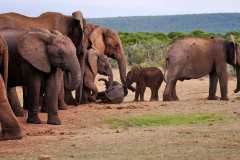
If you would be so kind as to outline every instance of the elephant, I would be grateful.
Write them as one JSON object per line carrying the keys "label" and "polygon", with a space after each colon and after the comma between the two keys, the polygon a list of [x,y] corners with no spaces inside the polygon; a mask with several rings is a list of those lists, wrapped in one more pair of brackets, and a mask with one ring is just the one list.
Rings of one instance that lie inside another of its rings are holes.
{"label": "elephant", "polygon": [[58,125],[62,124],[58,116],[58,96],[61,89],[61,80],[62,70],[66,72],[65,77],[66,80],[64,84],[68,89],[74,89],[78,87],[81,77],[81,71],[76,52],[76,48],[72,41],[66,36],[56,30],[50,31],[46,30],[30,31],[28,32],[11,29],[7,29],[2,32],[9,46],[9,62],[11,65],[9,69],[8,87],[22,86],[26,87],[27,93],[26,97],[27,99],[27,106],[28,112],[27,123],[40,124],[41,122],[38,116],[40,92],[41,86],[45,85],[45,98],[48,111],[48,124]]}
{"label": "elephant", "polygon": [[[161,85],[164,79],[163,72],[162,74],[161,70],[156,67],[148,67],[144,68],[139,66],[135,66],[131,68],[131,70],[127,73],[127,77],[126,82],[127,86],[130,90],[135,91],[135,97],[134,101],[138,101],[139,99],[139,94],[140,96],[140,101],[144,101],[144,94],[146,87],[149,87],[151,90],[151,96],[150,101],[158,101],[159,97],[158,92]],[[131,86],[132,82],[133,83],[136,82],[136,89]]]}
{"label": "elephant", "polygon": [[101,92],[98,92],[97,97],[96,99],[103,103],[116,104],[122,103],[124,99],[124,90],[123,85],[116,81],[111,82],[113,83],[111,84],[105,79],[102,78],[97,81],[103,81],[105,82],[106,90]]}
{"label": "elephant", "polygon": [[[183,81],[185,80],[196,79],[209,74],[209,93],[208,100],[217,100],[216,92],[218,80],[219,79],[221,94],[221,100],[228,100],[227,94],[228,78],[227,67],[227,63],[235,67],[239,71],[240,58],[239,55],[239,49],[234,41],[235,40],[226,40],[222,38],[214,37],[216,38],[199,38],[189,37],[187,38],[179,39],[174,42],[170,48],[167,54],[166,59],[166,85],[163,96],[163,101],[174,101],[179,100],[176,93],[176,86],[177,80]],[[240,75],[237,71],[237,87],[236,92],[240,89],[239,81],[240,79]]]}
{"label": "elephant", "polygon": [[[62,34],[66,35],[72,40],[75,45],[77,49],[77,53],[78,57],[84,57],[86,56],[83,48],[84,48],[83,42],[84,38],[84,30],[86,23],[86,22],[81,11],[77,11],[72,13],[72,16],[63,15],[63,14],[55,12],[46,12],[37,17],[29,17],[16,13],[8,13],[0,14],[0,29],[10,28],[14,28],[22,30],[30,31],[33,29],[40,29],[57,30],[61,32]],[[20,103],[17,96],[15,88],[11,88],[8,93],[9,95],[10,101],[13,105],[12,106],[16,114],[21,116],[23,113],[21,110]],[[59,100],[61,104],[65,105],[64,98],[64,94],[60,94]],[[78,60],[82,61],[81,73],[84,74],[84,68],[85,64],[84,58]],[[82,77],[80,81],[80,90],[81,90],[83,83],[83,75],[80,77]]]}
{"label": "elephant", "polygon": [[0,38],[0,54],[1,64],[0,87],[0,120],[2,131],[2,133],[0,133],[0,140],[6,140],[21,139],[22,137],[22,133],[21,128],[14,114],[8,101],[6,92],[6,88],[8,77],[8,49],[7,44],[5,40],[1,35]]}
{"label": "elephant", "polygon": [[[127,88],[125,87],[126,77],[126,60],[124,50],[120,39],[118,33],[108,28],[92,24],[87,23],[85,26],[84,32],[85,40],[86,38],[84,45],[86,46],[83,48],[89,48],[89,46],[97,50],[99,54],[103,54],[110,58],[117,60],[120,74],[120,78],[123,85],[125,89],[124,90],[126,96],[127,94]],[[65,96],[65,100],[67,104],[71,105],[75,104],[73,102],[75,101],[71,94],[68,91]],[[81,100],[77,99],[77,101],[79,104]]]}
{"label": "elephant", "polygon": [[[98,89],[95,83],[95,78],[97,74],[98,73],[102,75],[108,76],[110,86],[113,81],[113,76],[112,69],[110,63],[108,59],[105,55],[101,54],[100,54],[94,49],[89,49],[87,53],[86,66],[85,68],[84,81],[83,103],[94,102],[96,101],[96,96],[98,92]],[[77,95],[76,93],[76,99],[80,98],[79,97],[78,93]]]}

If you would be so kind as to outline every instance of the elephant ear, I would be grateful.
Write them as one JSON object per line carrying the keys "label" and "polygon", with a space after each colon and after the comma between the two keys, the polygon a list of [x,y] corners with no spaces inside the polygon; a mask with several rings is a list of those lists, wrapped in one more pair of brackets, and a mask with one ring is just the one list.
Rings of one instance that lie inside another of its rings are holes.
{"label": "elephant ear", "polygon": [[89,37],[89,39],[92,45],[92,48],[96,49],[100,54],[104,54],[105,50],[105,36],[104,29],[101,27],[96,28],[94,31],[93,31]]}
{"label": "elephant ear", "polygon": [[73,12],[72,15],[75,20],[78,21],[80,26],[82,30],[84,29],[85,21],[83,15],[81,11],[75,11],[77,12]]}
{"label": "elephant ear", "polygon": [[45,33],[37,32],[30,32],[26,34],[20,39],[20,40],[18,44],[18,49],[19,53],[22,57],[24,59],[32,65],[37,69],[43,72],[48,73],[51,71],[50,63],[48,57],[46,53],[46,43],[50,43],[51,39],[50,35]]}
{"label": "elephant ear", "polygon": [[87,57],[89,65],[90,65],[91,70],[94,75],[98,74],[97,73],[97,64],[98,58],[97,51],[93,49],[89,49],[88,51],[88,55],[87,56],[89,57]]}

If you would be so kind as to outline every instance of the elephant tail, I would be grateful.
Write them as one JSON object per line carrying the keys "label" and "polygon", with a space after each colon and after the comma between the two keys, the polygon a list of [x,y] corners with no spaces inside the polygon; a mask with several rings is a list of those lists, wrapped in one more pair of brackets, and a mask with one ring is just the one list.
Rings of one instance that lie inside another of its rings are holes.
{"label": "elephant tail", "polygon": [[168,64],[169,58],[166,58],[166,60],[164,70],[163,79],[166,84],[167,82],[167,81],[166,77]]}

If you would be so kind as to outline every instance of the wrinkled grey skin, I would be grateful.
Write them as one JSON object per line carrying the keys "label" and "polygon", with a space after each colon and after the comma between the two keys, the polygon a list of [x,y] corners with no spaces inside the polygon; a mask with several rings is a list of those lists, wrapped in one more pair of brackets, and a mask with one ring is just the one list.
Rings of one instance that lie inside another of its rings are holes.
{"label": "wrinkled grey skin", "polygon": [[99,79],[99,81],[104,81],[106,86],[106,90],[102,92],[98,92],[97,97],[96,99],[103,103],[118,104],[123,102],[124,98],[124,89],[122,85],[118,82],[117,81],[113,81],[111,85],[106,79]]}
{"label": "wrinkled grey skin", "polygon": [[1,129],[0,136],[0,140],[11,140],[18,139],[22,138],[22,133],[20,125],[13,112],[7,98],[6,88],[8,77],[8,56],[9,58],[8,52],[8,48],[7,44],[5,40],[1,35],[0,37],[0,50],[1,66],[0,85],[0,119]]}
{"label": "wrinkled grey skin", "polygon": [[[228,100],[227,93],[227,85],[228,81],[227,68],[227,63],[235,67],[239,71],[240,57],[239,50],[236,45],[233,41],[226,41],[221,38],[206,39],[200,38],[185,38],[176,41],[171,47],[168,52],[166,58],[167,68],[166,85],[165,90],[163,96],[163,101],[173,101],[178,99],[176,92],[176,84],[178,80],[184,81],[182,80],[196,79],[209,74],[210,82],[208,100],[214,100],[218,99],[216,96],[217,83],[219,78],[221,94],[221,100]],[[239,81],[240,79],[238,71],[237,74],[237,87],[236,92],[240,89]]]}
{"label": "wrinkled grey skin", "polygon": [[[39,16],[35,17],[30,17],[16,13],[12,12],[8,13],[0,14],[0,29],[10,28],[14,28],[27,31],[31,31],[33,29],[44,29],[53,30],[53,29],[57,30],[63,34],[66,35],[72,40],[76,47],[78,56],[85,56],[82,41],[83,43],[84,33],[84,29],[86,24],[85,20],[81,11],[77,11],[72,13],[72,15],[64,15],[60,13],[56,12],[47,12],[43,13]],[[19,116],[23,116],[23,111],[21,110],[21,106],[17,96],[16,95],[16,90],[15,88],[11,88],[8,92],[9,97],[11,97],[10,101],[14,110],[14,113]],[[64,101],[64,93],[61,93],[59,99],[61,105],[59,106],[66,106]],[[80,88],[82,88],[83,82],[83,75],[81,75],[82,79],[80,81]],[[85,66],[84,62],[86,62],[82,59],[78,59],[82,62],[82,66]],[[84,71],[84,67],[81,67],[82,74],[85,72]]]}
{"label": "wrinkled grey skin", "polygon": [[26,87],[27,92],[26,98],[27,100],[26,107],[28,110],[28,117],[27,122],[37,124],[41,123],[41,122],[38,116],[40,92],[42,82],[45,82],[45,95],[46,102],[48,109],[48,124],[52,124],[56,125],[61,124],[57,111],[58,105],[58,94],[60,89],[61,83],[60,78],[62,75],[62,70],[68,73],[67,76],[65,86],[70,89],[75,89],[79,84],[81,76],[80,68],[78,60],[76,54],[76,49],[74,45],[70,39],[59,32],[55,31],[50,32],[46,30],[42,30],[29,32],[23,34],[15,34],[16,31],[22,33],[22,31],[11,29],[7,30],[1,31],[6,39],[9,46],[9,50],[10,56],[9,60],[10,64],[12,64],[9,68],[9,76],[8,87],[22,86]]}
{"label": "wrinkled grey skin", "polygon": [[[95,78],[98,73],[102,75],[108,76],[110,86],[112,84],[113,80],[113,75],[111,66],[107,56],[106,56],[102,54],[98,54],[98,52],[94,49],[89,49],[88,54],[87,52],[88,57],[87,57],[85,70],[84,79],[84,91],[82,103],[88,103],[89,101],[92,102],[96,101],[96,95],[98,92],[97,86],[96,86],[95,82]],[[76,99],[79,99],[78,94],[76,94]]]}

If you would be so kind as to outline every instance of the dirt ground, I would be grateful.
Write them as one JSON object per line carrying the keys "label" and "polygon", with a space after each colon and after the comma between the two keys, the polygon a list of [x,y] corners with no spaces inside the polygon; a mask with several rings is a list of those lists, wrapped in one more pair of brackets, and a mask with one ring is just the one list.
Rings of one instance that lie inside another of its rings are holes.
{"label": "dirt ground", "polygon": [[[206,98],[208,94],[208,77],[200,79],[181,82],[177,83],[177,93],[180,99],[178,102],[148,102],[148,101],[136,103],[132,102],[134,94],[130,92],[124,103],[118,105],[100,104],[92,104],[77,106],[79,107],[71,106],[67,111],[60,111],[60,115],[62,122],[62,126],[54,126],[45,124],[37,125],[26,124],[25,118],[18,118],[21,123],[23,131],[25,135],[22,140],[12,141],[0,141],[0,160],[20,160],[24,159],[29,160],[45,159],[62,160],[71,159],[82,160],[154,160],[158,159],[171,160],[175,159],[182,160],[188,159],[199,160],[205,159],[212,160],[236,160],[240,159],[240,116],[236,113],[240,112],[240,100],[237,95],[233,93],[235,86],[235,78],[229,78],[229,101],[207,101]],[[236,117],[236,121],[225,124],[199,125],[194,125],[173,127],[127,128],[113,129],[108,125],[104,124],[103,120],[108,117],[115,117],[131,115],[139,115],[147,113],[200,113],[198,112],[220,113]],[[41,114],[41,119],[46,123],[47,114]],[[160,98],[162,101],[162,95],[165,84],[163,84],[160,91]],[[149,99],[150,91],[147,89],[145,100]],[[99,88],[103,88],[101,83]]]}

